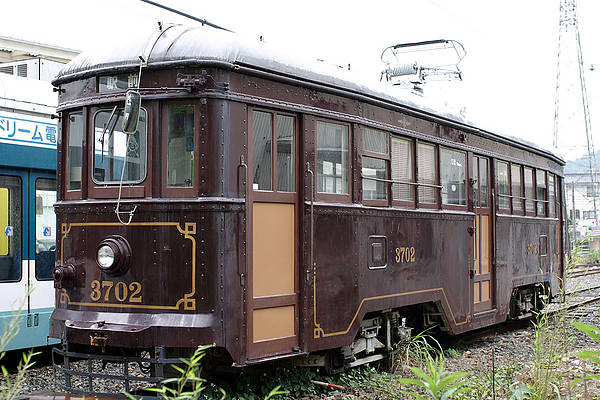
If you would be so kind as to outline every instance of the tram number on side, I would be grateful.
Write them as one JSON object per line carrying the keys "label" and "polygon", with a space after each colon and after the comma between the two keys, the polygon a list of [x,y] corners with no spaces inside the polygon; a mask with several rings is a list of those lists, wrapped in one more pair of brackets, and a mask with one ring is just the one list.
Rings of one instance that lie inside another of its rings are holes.
{"label": "tram number on side", "polygon": [[531,255],[535,255],[539,254],[539,245],[534,243],[530,243],[532,244],[527,244],[526,250],[526,254]]}
{"label": "tram number on side", "polygon": [[90,299],[95,302],[101,301],[108,302],[115,300],[119,302],[140,303],[142,302],[142,285],[138,282],[132,282],[127,285],[126,283],[120,281],[118,282],[93,280],[91,283]]}
{"label": "tram number on side", "polygon": [[395,248],[395,259],[396,263],[414,263],[415,261],[415,248],[413,247],[399,247]]}

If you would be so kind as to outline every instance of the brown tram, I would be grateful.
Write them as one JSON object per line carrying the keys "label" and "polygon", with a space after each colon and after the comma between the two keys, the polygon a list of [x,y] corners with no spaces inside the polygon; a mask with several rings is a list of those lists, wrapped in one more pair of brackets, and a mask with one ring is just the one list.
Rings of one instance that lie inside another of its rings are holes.
{"label": "brown tram", "polygon": [[[53,83],[59,90],[60,138],[58,149],[57,258],[55,271],[56,307],[51,319],[51,336],[63,340],[64,364],[54,366],[68,377],[57,384],[68,389],[74,377],[89,377],[90,387],[81,391],[93,393],[92,376],[71,371],[69,359],[84,358],[114,362],[148,361],[148,383],[161,378],[166,363],[202,344],[215,344],[214,360],[239,366],[290,357],[334,370],[384,358],[394,342],[416,328],[434,327],[455,334],[521,317],[542,306],[541,296],[556,293],[564,266],[563,160],[551,153],[523,142],[479,129],[457,116],[425,105],[421,98],[356,83],[351,72],[319,63],[303,63],[262,43],[247,42],[233,34],[208,28],[172,25],[149,37],[131,38],[125,48],[113,43],[107,53],[83,54],[68,64]],[[132,88],[141,95],[140,116],[128,115],[132,133],[122,126],[126,91]]]}

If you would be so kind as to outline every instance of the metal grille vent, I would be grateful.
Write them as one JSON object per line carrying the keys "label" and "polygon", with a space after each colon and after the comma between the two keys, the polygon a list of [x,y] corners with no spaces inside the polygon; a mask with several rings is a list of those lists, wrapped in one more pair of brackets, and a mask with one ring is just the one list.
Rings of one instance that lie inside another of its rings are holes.
{"label": "metal grille vent", "polygon": [[21,64],[17,66],[17,75],[21,77],[27,77],[27,64]]}
{"label": "metal grille vent", "polygon": [[3,73],[12,75],[14,74],[14,70],[13,66],[3,66],[5,67],[0,67],[0,73]]}

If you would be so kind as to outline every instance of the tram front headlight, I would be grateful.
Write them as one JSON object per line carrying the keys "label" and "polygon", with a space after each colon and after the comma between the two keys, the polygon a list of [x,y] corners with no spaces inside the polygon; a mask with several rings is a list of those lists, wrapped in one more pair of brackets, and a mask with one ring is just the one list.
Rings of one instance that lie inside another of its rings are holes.
{"label": "tram front headlight", "polygon": [[115,253],[111,246],[104,244],[99,247],[97,253],[97,261],[99,265],[103,268],[107,269],[111,267],[114,263],[115,259]]}
{"label": "tram front headlight", "polygon": [[117,235],[112,235],[107,237],[98,244],[96,258],[98,267],[105,273],[111,276],[119,276],[127,272],[130,267],[132,254],[130,245],[124,237]]}

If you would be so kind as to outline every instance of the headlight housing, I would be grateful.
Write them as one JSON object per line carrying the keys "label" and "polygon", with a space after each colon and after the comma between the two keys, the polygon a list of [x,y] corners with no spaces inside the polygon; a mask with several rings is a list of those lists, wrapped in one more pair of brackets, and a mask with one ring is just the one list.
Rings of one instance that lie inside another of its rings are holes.
{"label": "headlight housing", "polygon": [[96,256],[96,261],[99,268],[104,272],[112,276],[118,276],[123,274],[130,268],[131,254],[131,248],[126,239],[121,236],[113,235],[104,239],[98,246]]}

